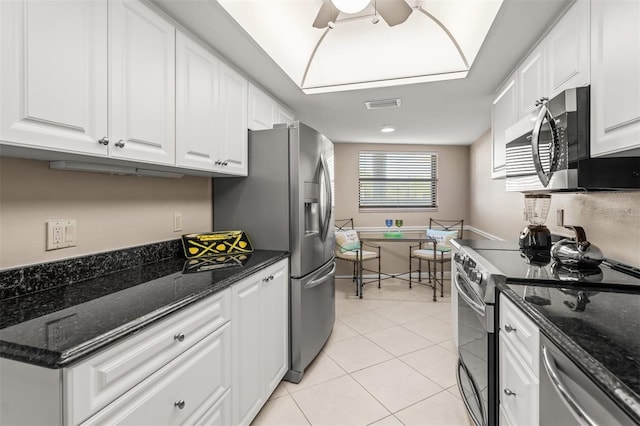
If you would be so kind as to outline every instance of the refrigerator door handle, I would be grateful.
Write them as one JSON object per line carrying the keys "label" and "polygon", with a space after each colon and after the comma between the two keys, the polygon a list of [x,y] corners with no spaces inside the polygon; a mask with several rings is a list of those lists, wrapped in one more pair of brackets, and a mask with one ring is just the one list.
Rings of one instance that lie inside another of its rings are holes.
{"label": "refrigerator door handle", "polygon": [[327,281],[330,277],[334,275],[336,270],[336,265],[334,261],[331,271],[327,273],[327,274],[313,280],[312,280],[304,285],[304,289],[309,289],[321,284]]}
{"label": "refrigerator door handle", "polygon": [[328,169],[324,155],[322,155],[320,160],[320,164],[321,172],[324,177],[323,182],[323,190],[325,191],[324,204],[322,207],[324,211],[324,215],[321,219],[321,239],[325,241],[329,230],[331,214],[332,198],[331,190],[330,177]]}

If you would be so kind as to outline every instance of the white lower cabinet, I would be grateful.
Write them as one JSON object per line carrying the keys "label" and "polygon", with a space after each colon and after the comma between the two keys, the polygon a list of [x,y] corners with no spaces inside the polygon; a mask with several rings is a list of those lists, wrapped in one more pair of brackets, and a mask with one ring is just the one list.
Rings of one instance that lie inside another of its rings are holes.
{"label": "white lower cabinet", "polygon": [[101,424],[118,425],[167,425],[194,424],[229,390],[231,379],[231,371],[227,368],[231,357],[230,344],[230,324],[228,323],[215,332],[203,339],[187,351],[180,355],[154,374],[82,424],[87,425]]}
{"label": "white lower cabinet", "polygon": [[0,357],[0,425],[40,424],[57,425],[92,425],[97,424],[141,426],[146,425],[228,425],[249,424],[286,373],[288,366],[288,260],[284,259],[240,281],[233,285],[173,314],[149,327],[64,369],[50,369]]}
{"label": "white lower cabinet", "polygon": [[523,426],[533,426],[539,424],[539,372],[538,368],[539,332],[537,327],[517,306],[501,295],[500,300],[499,359],[499,415],[501,419],[501,424]]}
{"label": "white lower cabinet", "polygon": [[234,373],[232,380],[232,425],[248,425],[257,414],[286,372],[288,367],[288,261],[284,260],[233,286],[232,291],[233,330],[232,345],[232,369]]}

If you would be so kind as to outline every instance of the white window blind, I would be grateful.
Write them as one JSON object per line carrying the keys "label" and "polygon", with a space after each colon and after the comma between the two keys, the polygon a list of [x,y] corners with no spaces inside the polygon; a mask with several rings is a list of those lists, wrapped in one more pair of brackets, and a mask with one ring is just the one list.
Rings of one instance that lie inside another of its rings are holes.
{"label": "white window blind", "polygon": [[360,151],[359,156],[359,208],[364,209],[383,209],[396,208],[400,209],[423,208],[437,208],[437,157],[436,153],[416,152],[400,152]]}

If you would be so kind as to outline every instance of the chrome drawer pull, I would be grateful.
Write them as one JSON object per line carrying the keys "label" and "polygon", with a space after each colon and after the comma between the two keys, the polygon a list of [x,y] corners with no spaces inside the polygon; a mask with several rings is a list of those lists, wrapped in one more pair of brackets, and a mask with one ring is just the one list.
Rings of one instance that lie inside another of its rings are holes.
{"label": "chrome drawer pull", "polygon": [[120,140],[114,145],[119,148],[123,148],[125,145],[124,141],[122,140]]}
{"label": "chrome drawer pull", "polygon": [[184,341],[185,337],[184,333],[180,332],[174,336],[174,339],[180,342]]}
{"label": "chrome drawer pull", "polygon": [[510,332],[515,332],[516,330],[517,329],[509,324],[505,324],[505,331],[509,333]]}
{"label": "chrome drawer pull", "polygon": [[106,146],[109,144],[109,140],[106,136],[98,140],[98,143],[103,145]]}
{"label": "chrome drawer pull", "polygon": [[516,393],[511,390],[507,388],[504,389],[504,394],[508,396],[516,396]]}
{"label": "chrome drawer pull", "polygon": [[179,409],[183,409],[184,408],[186,403],[185,402],[184,400],[179,400],[175,402],[174,405],[176,407]]}

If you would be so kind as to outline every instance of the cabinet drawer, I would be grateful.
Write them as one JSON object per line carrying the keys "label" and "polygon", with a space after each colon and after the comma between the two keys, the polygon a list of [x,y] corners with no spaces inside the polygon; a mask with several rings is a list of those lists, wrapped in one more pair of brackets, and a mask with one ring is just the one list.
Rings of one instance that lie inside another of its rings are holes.
{"label": "cabinet drawer", "polygon": [[535,377],[538,377],[539,366],[538,363],[539,341],[539,332],[537,326],[512,302],[502,295],[500,298],[500,335],[504,336],[505,340],[512,344],[514,349],[522,359],[527,367],[532,371]]}
{"label": "cabinet drawer", "polygon": [[65,410],[67,422],[71,424],[79,423],[110,403],[225,323],[230,319],[230,290],[226,289],[172,315],[122,342],[108,348],[75,366],[65,370],[63,379],[65,399]]}
{"label": "cabinet drawer", "polygon": [[504,415],[509,419],[511,423],[519,426],[538,425],[538,381],[524,365],[521,360],[516,354],[515,348],[509,343],[507,338],[501,336],[500,339],[501,348],[500,353],[500,382],[499,391],[500,409],[504,411]]}
{"label": "cabinet drawer", "polygon": [[224,395],[228,397],[231,381],[229,366],[231,354],[230,335],[230,324],[228,323],[198,343],[127,393],[89,419],[84,425],[102,424],[115,425],[150,425],[157,426],[164,425],[195,424],[202,420],[207,423],[211,419],[222,421],[223,413],[226,400],[221,400],[220,407],[216,404]]}

